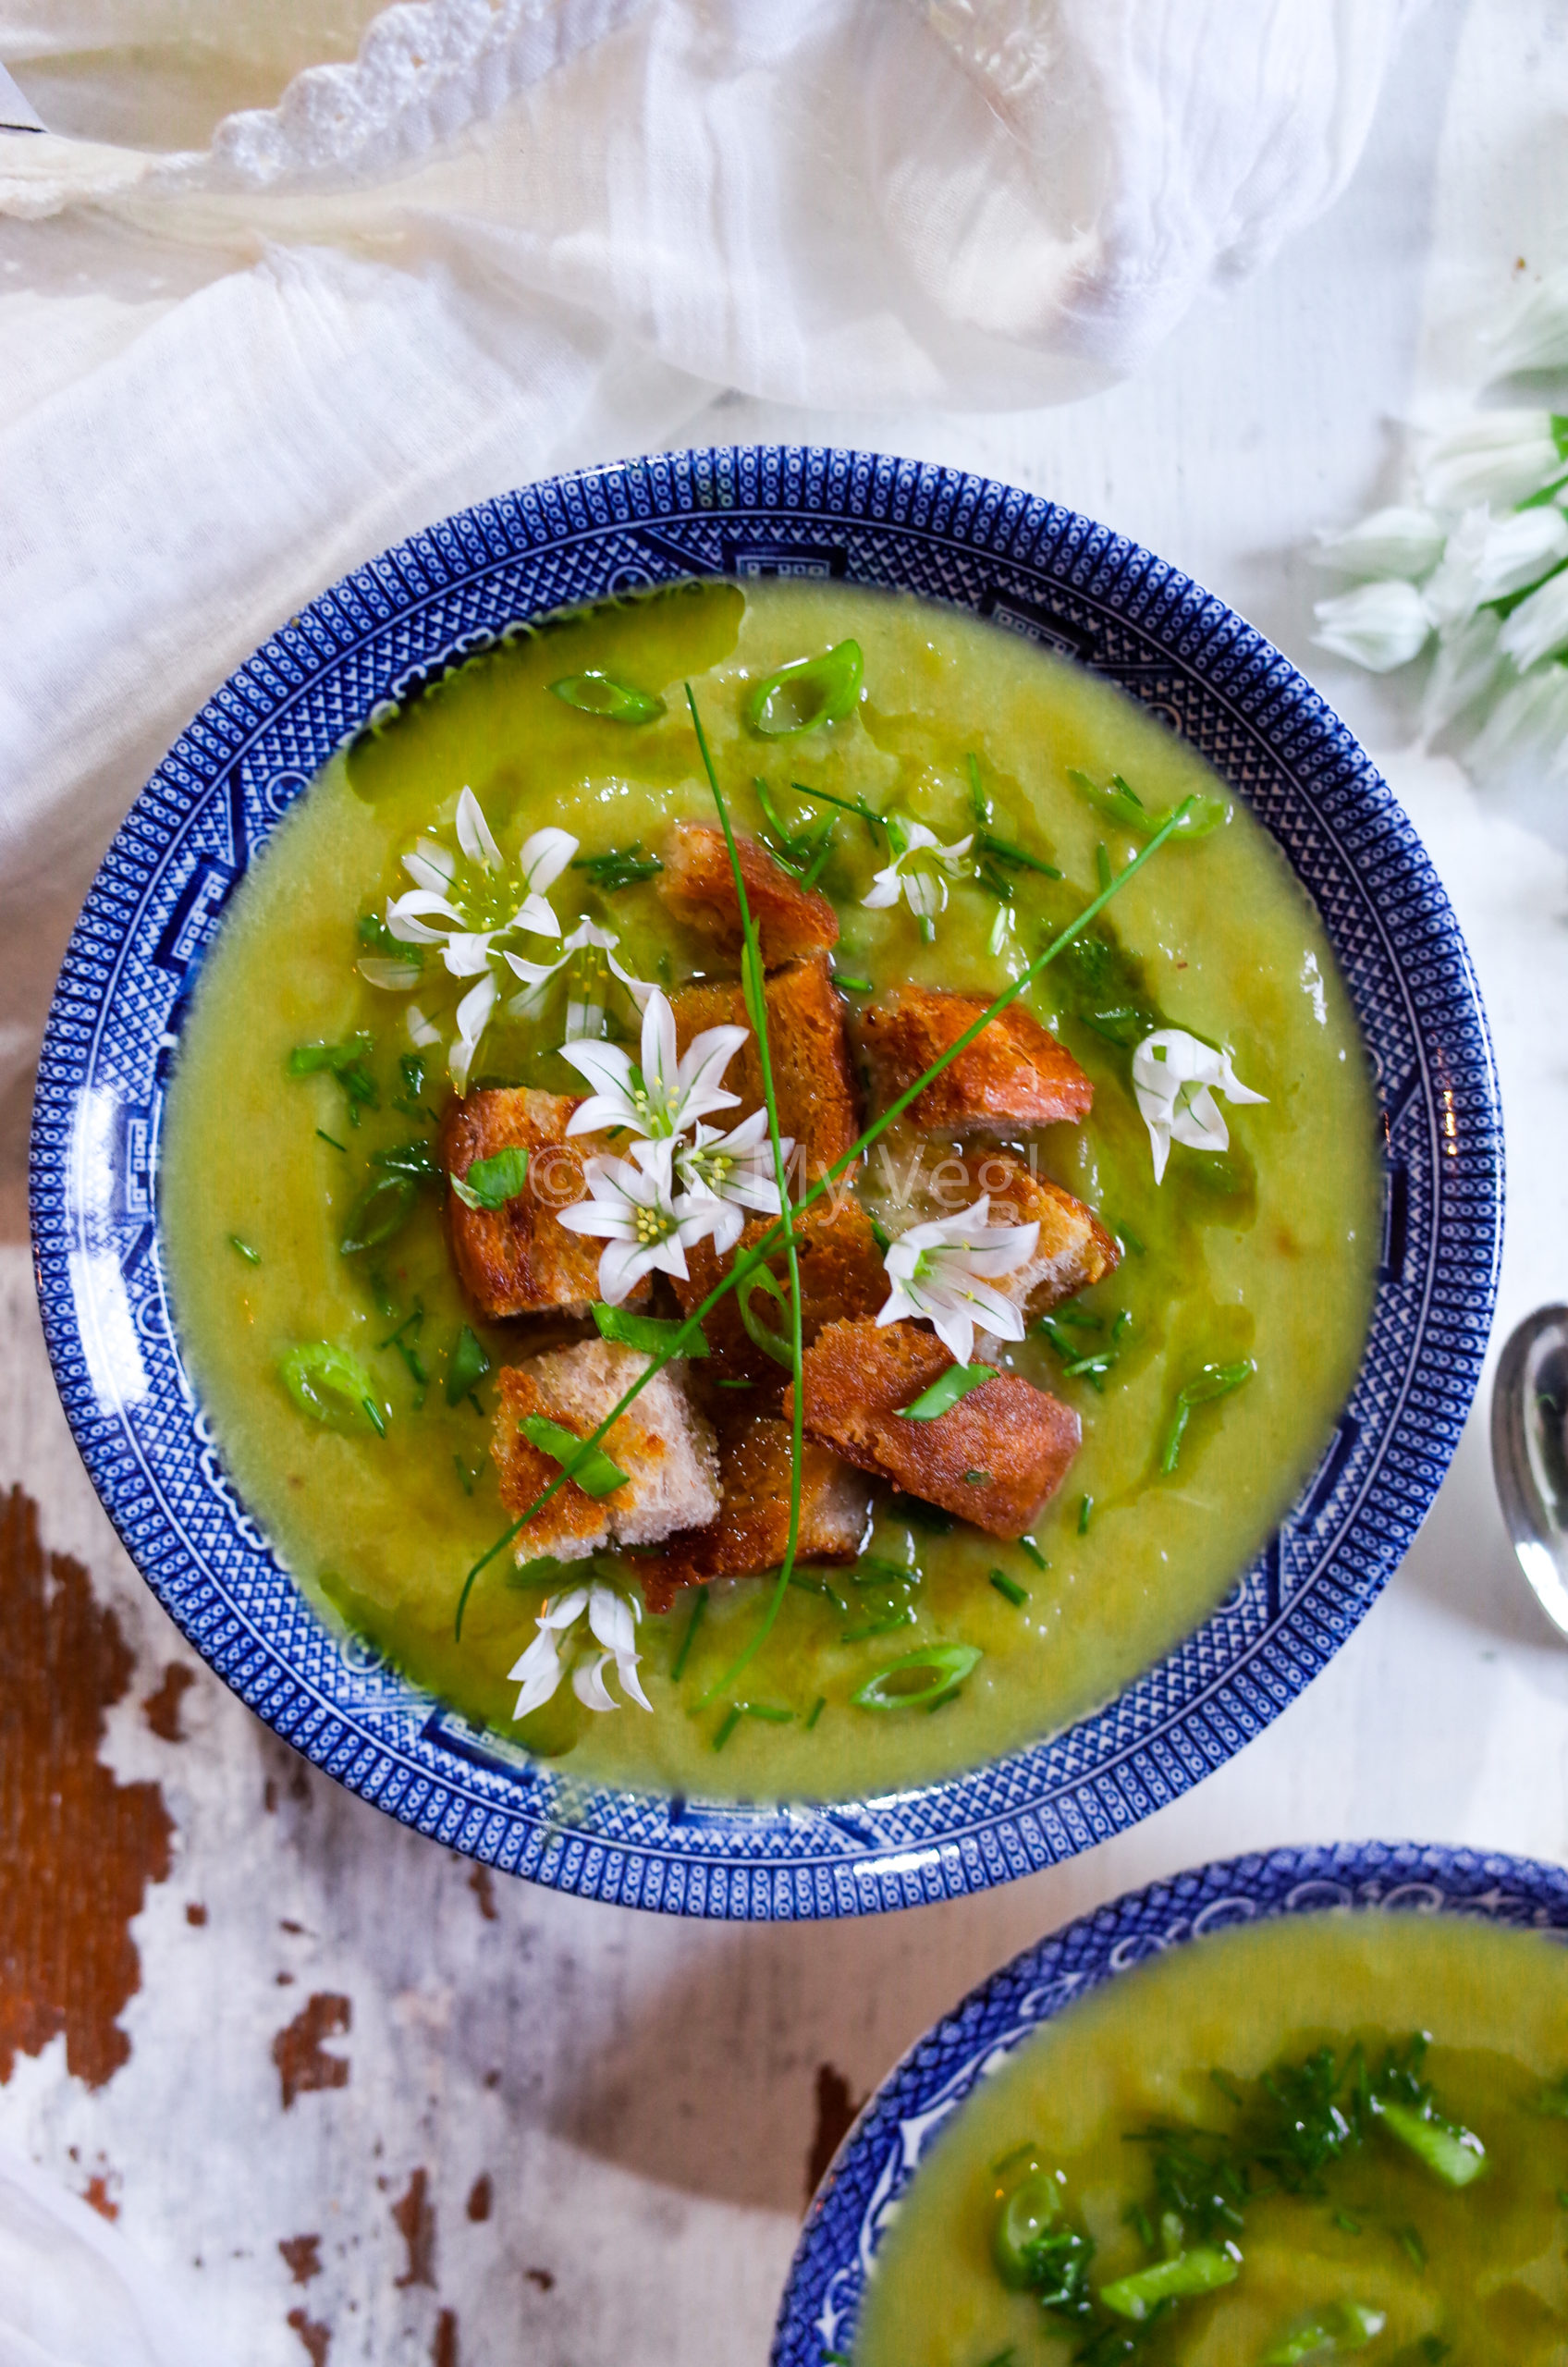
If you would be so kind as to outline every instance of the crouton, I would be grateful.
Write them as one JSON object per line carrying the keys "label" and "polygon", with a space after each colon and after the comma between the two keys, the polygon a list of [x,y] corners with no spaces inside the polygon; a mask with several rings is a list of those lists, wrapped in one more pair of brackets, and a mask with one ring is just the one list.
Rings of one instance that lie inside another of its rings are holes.
{"label": "crouton", "polygon": [[[850,1148],[861,1131],[845,1035],[843,1002],[833,987],[825,956],[782,970],[766,982],[765,994],[772,1069],[781,1132],[797,1144],[793,1175],[812,1184]],[[750,1025],[739,983],[688,985],[671,997],[679,1052],[683,1053],[695,1035],[722,1024]],[[740,1107],[715,1119],[727,1127],[764,1106],[760,1061],[754,1033],[731,1060],[724,1080],[727,1089],[740,1096]]]}
{"label": "crouton", "polygon": [[[665,845],[658,891],[674,915],[738,961],[743,941],[739,901],[724,834],[716,825],[682,820],[674,824]],[[749,908],[757,931],[764,964],[768,967],[829,951],[839,939],[838,917],[831,901],[820,891],[802,887],[758,841],[738,833],[735,843]]]}
{"label": "crouton", "polygon": [[[626,1484],[597,1499],[570,1479],[519,1535],[514,1551],[520,1564],[547,1553],[562,1560],[581,1559],[600,1548],[652,1542],[713,1522],[720,1508],[717,1457],[713,1429],[688,1400],[683,1364],[673,1361],[659,1369],[602,1442],[603,1451],[629,1476]],[[504,1503],[512,1516],[521,1515],[559,1472],[560,1464],[533,1445],[517,1427],[527,1415],[543,1416],[581,1438],[588,1437],[652,1360],[636,1351],[597,1339],[540,1355],[498,1373],[499,1403],[491,1442]]]}
{"label": "crouton", "polygon": [[[888,1295],[888,1283],[868,1215],[851,1195],[827,1195],[798,1221],[797,1256],[800,1269],[802,1342],[809,1344],[827,1323],[877,1312]],[[753,1342],[744,1327],[737,1293],[732,1290],[704,1320],[712,1355],[703,1366],[705,1380],[746,1379],[754,1384],[780,1386],[784,1369]],[[673,1285],[683,1313],[690,1313],[712,1292],[730,1265],[763,1239],[774,1220],[758,1218],[748,1225],[734,1251],[720,1260],[710,1239],[687,1250],[688,1277]],[[769,1331],[788,1336],[787,1309],[762,1286],[751,1295],[752,1312]],[[766,1263],[781,1288],[788,1284],[788,1260],[782,1246]]]}
{"label": "crouton", "polygon": [[[1084,1119],[1092,1106],[1093,1084],[1070,1053],[1040,1023],[1015,1002],[986,1026],[971,1045],[911,1105],[910,1119],[920,1129],[961,1134],[974,1127],[1031,1126]],[[878,999],[861,1014],[861,1037],[884,1108],[899,1097],[979,1018],[989,1004],[986,997],[905,985]]]}
{"label": "crouton", "polygon": [[[1081,1442],[1078,1415],[1016,1375],[1003,1373],[974,1389],[933,1420],[907,1420],[901,1415],[955,1360],[935,1335],[904,1321],[883,1327],[862,1320],[831,1324],[821,1332],[803,1361],[803,1423],[810,1435],[843,1457],[921,1500],[936,1503],[993,1535],[1011,1539],[1027,1531],[1060,1484]],[[788,1416],[793,1390],[784,1397]]]}
{"label": "crouton", "polygon": [[[582,1314],[598,1295],[597,1270],[603,1244],[561,1226],[558,1211],[586,1196],[585,1161],[607,1147],[600,1135],[566,1138],[567,1124],[581,1100],[528,1089],[494,1087],[449,1102],[441,1125],[437,1153],[447,1171],[463,1178],[472,1164],[513,1147],[528,1150],[529,1167],[522,1191],[498,1210],[470,1209],[452,1193],[447,1197],[449,1237],[459,1279],[481,1313],[491,1319],[547,1311]],[[634,1301],[647,1296],[649,1286],[645,1278],[631,1294]]]}
{"label": "crouton", "polygon": [[1035,1253],[1025,1266],[994,1279],[992,1285],[1033,1318],[1102,1280],[1121,1263],[1121,1247],[1084,1202],[1010,1152],[992,1150],[946,1158],[924,1174],[917,1216],[956,1214],[986,1194],[992,1224],[1039,1224]]}
{"label": "crouton", "polygon": [[[779,1567],[788,1544],[791,1461],[790,1424],[771,1417],[753,1417],[724,1425],[720,1447],[722,1502],[717,1522],[673,1540],[664,1557],[639,1569],[649,1612],[667,1611],[679,1588],[716,1579],[757,1576]],[[810,1439],[803,1441],[797,1563],[844,1562],[855,1558],[865,1534],[871,1494],[869,1480],[830,1451]]]}

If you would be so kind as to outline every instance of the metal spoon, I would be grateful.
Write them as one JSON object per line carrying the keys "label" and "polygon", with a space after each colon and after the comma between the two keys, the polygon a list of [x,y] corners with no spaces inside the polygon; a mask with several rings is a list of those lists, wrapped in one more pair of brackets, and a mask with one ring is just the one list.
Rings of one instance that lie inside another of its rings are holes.
{"label": "metal spoon", "polygon": [[1568,1306],[1554,1305],[1538,1309],[1518,1325],[1504,1348],[1494,1383],[1491,1419],[1492,1457],[1498,1495],[1521,1567],[1548,1617],[1568,1637]]}

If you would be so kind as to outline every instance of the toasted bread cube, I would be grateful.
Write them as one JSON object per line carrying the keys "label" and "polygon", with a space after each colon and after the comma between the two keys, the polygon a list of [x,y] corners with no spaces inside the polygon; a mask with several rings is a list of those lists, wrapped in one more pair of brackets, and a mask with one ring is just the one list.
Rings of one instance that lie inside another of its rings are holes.
{"label": "toasted bread cube", "polygon": [[[809,1344],[827,1323],[876,1312],[887,1300],[889,1287],[868,1215],[851,1194],[829,1194],[798,1221],[797,1256],[801,1279],[802,1343]],[[705,1380],[747,1379],[755,1384],[781,1386],[784,1369],[753,1341],[742,1320],[737,1292],[729,1292],[703,1323],[712,1355],[703,1366]],[[765,1237],[774,1220],[755,1218],[747,1227],[734,1251],[721,1260],[706,1240],[687,1249],[688,1278],[673,1284],[683,1313],[691,1313],[709,1294],[736,1258],[742,1257]],[[753,1315],[771,1331],[788,1337],[787,1300],[782,1306],[764,1286],[754,1291],[750,1303]],[[788,1282],[788,1257],[782,1247],[766,1261],[781,1289]]]}
{"label": "toasted bread cube", "polygon": [[[724,833],[717,825],[683,820],[674,824],[665,845],[658,891],[674,915],[737,961],[743,943],[740,904]],[[822,892],[802,887],[758,840],[737,833],[736,852],[765,965],[769,968],[830,950],[839,940],[839,923],[833,904]]]}
{"label": "toasted bread cube", "polygon": [[[1092,1107],[1093,1085],[1074,1059],[1049,1031],[1016,1002],[986,1025],[972,1045],[920,1093],[909,1110],[910,1122],[923,1130],[961,1134],[977,1127],[1033,1126],[1083,1119]],[[861,1016],[861,1036],[883,1108],[907,1090],[988,1009],[988,998],[939,990],[911,984],[898,988],[868,1006]]]}
{"label": "toasted bread cube", "polygon": [[[567,1126],[581,1099],[521,1088],[478,1090],[448,1103],[441,1126],[437,1151],[447,1171],[463,1178],[472,1165],[511,1147],[528,1149],[530,1164],[522,1191],[499,1210],[470,1209],[452,1193],[447,1203],[449,1235],[459,1279],[482,1314],[493,1319],[547,1311],[582,1314],[598,1295],[597,1269],[603,1244],[561,1226],[558,1211],[586,1196],[585,1161],[607,1147],[598,1134],[567,1138]],[[646,1278],[631,1294],[633,1302],[649,1294]]]}
{"label": "toasted bread cube", "polygon": [[844,1458],[924,1501],[936,1503],[991,1534],[1011,1539],[1027,1532],[1062,1480],[1082,1441],[1078,1415],[1018,1376],[1003,1373],[974,1389],[933,1420],[908,1420],[900,1414],[956,1361],[936,1336],[906,1321],[881,1327],[863,1319],[825,1328],[803,1360],[803,1417],[806,1431]]}
{"label": "toasted bread cube", "polygon": [[[797,1144],[792,1176],[813,1184],[849,1149],[860,1134],[856,1098],[849,1061],[842,1000],[833,986],[825,956],[784,969],[766,980],[765,997],[772,1069],[781,1132]],[[671,997],[679,1052],[683,1055],[693,1036],[717,1025],[750,1025],[741,987],[737,984],[689,985]],[[753,1033],[732,1059],[724,1077],[725,1088],[740,1097],[739,1108],[717,1115],[714,1122],[729,1127],[765,1105],[758,1048]]]}
{"label": "toasted bread cube", "polygon": [[[520,1564],[546,1553],[562,1560],[580,1559],[603,1547],[649,1543],[715,1520],[720,1504],[717,1446],[711,1427],[689,1402],[683,1362],[676,1360],[659,1369],[602,1441],[603,1451],[629,1476],[626,1484],[597,1499],[570,1479],[519,1535],[514,1551]],[[513,1517],[521,1515],[559,1473],[560,1464],[533,1446],[518,1429],[521,1419],[542,1415],[582,1439],[590,1436],[652,1359],[633,1349],[593,1339],[571,1347],[546,1352],[498,1373],[500,1397],[492,1442],[503,1502]]]}
{"label": "toasted bread cube", "polygon": [[932,1216],[956,1214],[986,1195],[989,1199],[989,1221],[994,1224],[1039,1224],[1035,1253],[1025,1266],[993,1279],[992,1286],[1034,1318],[1114,1272],[1121,1260],[1121,1247],[1084,1202],[1012,1154],[998,1149],[943,1159],[925,1177],[920,1213],[928,1206]]}
{"label": "toasted bread cube", "polygon": [[[665,1557],[639,1571],[650,1612],[665,1611],[680,1588],[716,1579],[758,1576],[779,1567],[788,1545],[791,1459],[790,1424],[772,1417],[752,1417],[724,1425],[720,1448],[722,1502],[716,1523],[674,1540]],[[872,1486],[858,1471],[814,1440],[802,1443],[801,1506],[796,1555],[798,1564],[854,1559],[865,1534]]]}

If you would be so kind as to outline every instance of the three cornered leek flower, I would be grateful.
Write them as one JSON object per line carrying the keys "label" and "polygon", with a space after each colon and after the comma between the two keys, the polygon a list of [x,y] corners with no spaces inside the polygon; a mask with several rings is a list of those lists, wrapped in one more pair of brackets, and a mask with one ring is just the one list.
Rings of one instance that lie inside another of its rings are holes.
{"label": "three cornered leek flower", "polygon": [[619,935],[584,917],[563,941],[558,954],[552,963],[533,963],[506,949],[502,958],[523,985],[523,991],[510,999],[505,1009],[515,1016],[536,1017],[542,1009],[549,985],[564,969],[569,990],[564,1034],[566,1041],[602,1038],[607,1024],[608,981],[612,976],[625,989],[641,1013],[655,988],[631,975],[616,961],[613,949],[619,943]]}
{"label": "three cornered leek flower", "polygon": [[1314,604],[1318,629],[1314,637],[1318,645],[1378,673],[1392,670],[1417,656],[1431,635],[1432,622],[1419,589],[1406,581],[1392,579],[1361,584],[1354,591]]}
{"label": "three cornered leek flower", "polygon": [[949,880],[968,877],[971,867],[967,859],[974,842],[974,833],[950,845],[942,845],[932,829],[894,808],[881,816],[888,839],[891,860],[875,874],[872,887],[861,901],[864,907],[881,910],[896,906],[902,896],[928,940],[935,935],[935,920],[947,907]]}
{"label": "three cornered leek flower", "polygon": [[876,1319],[884,1326],[906,1318],[926,1318],[960,1365],[972,1361],[976,1328],[1002,1340],[1020,1341],[1026,1331],[1022,1306],[994,1285],[998,1280],[1025,1265],[1035,1252],[1039,1223],[991,1225],[988,1195],[985,1195],[958,1215],[912,1226],[894,1240],[883,1257],[891,1294]]}
{"label": "three cornered leek flower", "polygon": [[687,1276],[686,1247],[716,1232],[725,1205],[717,1198],[676,1192],[673,1166],[676,1144],[668,1136],[633,1142],[631,1159],[604,1155],[590,1157],[583,1171],[590,1196],[558,1211],[558,1221],[570,1231],[606,1238],[597,1271],[600,1294],[607,1306],[620,1306],[643,1276],[656,1270],[682,1280]]}
{"label": "three cornered leek flower", "polygon": [[[513,1717],[521,1721],[545,1704],[557,1691],[569,1662],[573,1662],[572,1690],[587,1709],[603,1712],[620,1707],[609,1691],[603,1673],[612,1659],[625,1696],[648,1711],[652,1709],[639,1679],[635,1631],[642,1607],[609,1585],[596,1582],[545,1600],[537,1617],[538,1633],[508,1674],[521,1687]],[[586,1612],[590,1632],[601,1649],[585,1659],[578,1656],[584,1637],[571,1634]]]}
{"label": "three cornered leek flower", "polygon": [[1268,1098],[1239,1083],[1229,1056],[1180,1029],[1170,1028],[1153,1032],[1141,1042],[1133,1055],[1133,1077],[1135,1098],[1149,1134],[1157,1185],[1162,1181],[1172,1141],[1204,1151],[1223,1152],[1229,1147],[1228,1125],[1213,1096],[1219,1091],[1234,1103],[1263,1104]]}
{"label": "three cornered leek flower", "polygon": [[[711,1200],[716,1206],[711,1233],[717,1254],[726,1256],[741,1237],[747,1212],[777,1218],[781,1212],[766,1109],[753,1113],[726,1134],[697,1122],[692,1138],[677,1140],[674,1156],[675,1171],[694,1201]],[[794,1149],[793,1137],[780,1136],[780,1154],[787,1164]]]}
{"label": "three cornered leek flower", "polygon": [[734,1024],[703,1031],[679,1057],[674,1017],[668,999],[656,987],[649,990],[643,1017],[640,1066],[622,1047],[599,1042],[573,1041],[563,1044],[560,1053],[595,1089],[581,1104],[569,1122],[568,1134],[620,1128],[649,1140],[673,1138],[718,1110],[739,1107],[739,1097],[722,1088],[723,1073],[751,1032]]}

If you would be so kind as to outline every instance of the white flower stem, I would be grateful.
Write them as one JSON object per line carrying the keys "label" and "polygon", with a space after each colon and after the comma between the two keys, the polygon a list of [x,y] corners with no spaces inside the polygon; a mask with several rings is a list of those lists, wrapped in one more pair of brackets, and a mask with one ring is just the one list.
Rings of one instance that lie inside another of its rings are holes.
{"label": "white flower stem", "polygon": [[977,1019],[888,1108],[794,1205],[791,1218],[781,1218],[678,1328],[662,1354],[654,1357],[575,1455],[468,1572],[455,1614],[454,1639],[459,1639],[465,1605],[479,1576],[558,1490],[606,1436],[663,1364],[684,1355],[711,1310],[776,1253],[781,1236],[805,1210],[830,1191],[837,1181],[888,1131],[937,1075],[947,1069],[1093,921],[1178,828],[1197,801],[1191,795],[1174,808],[1148,841]]}

